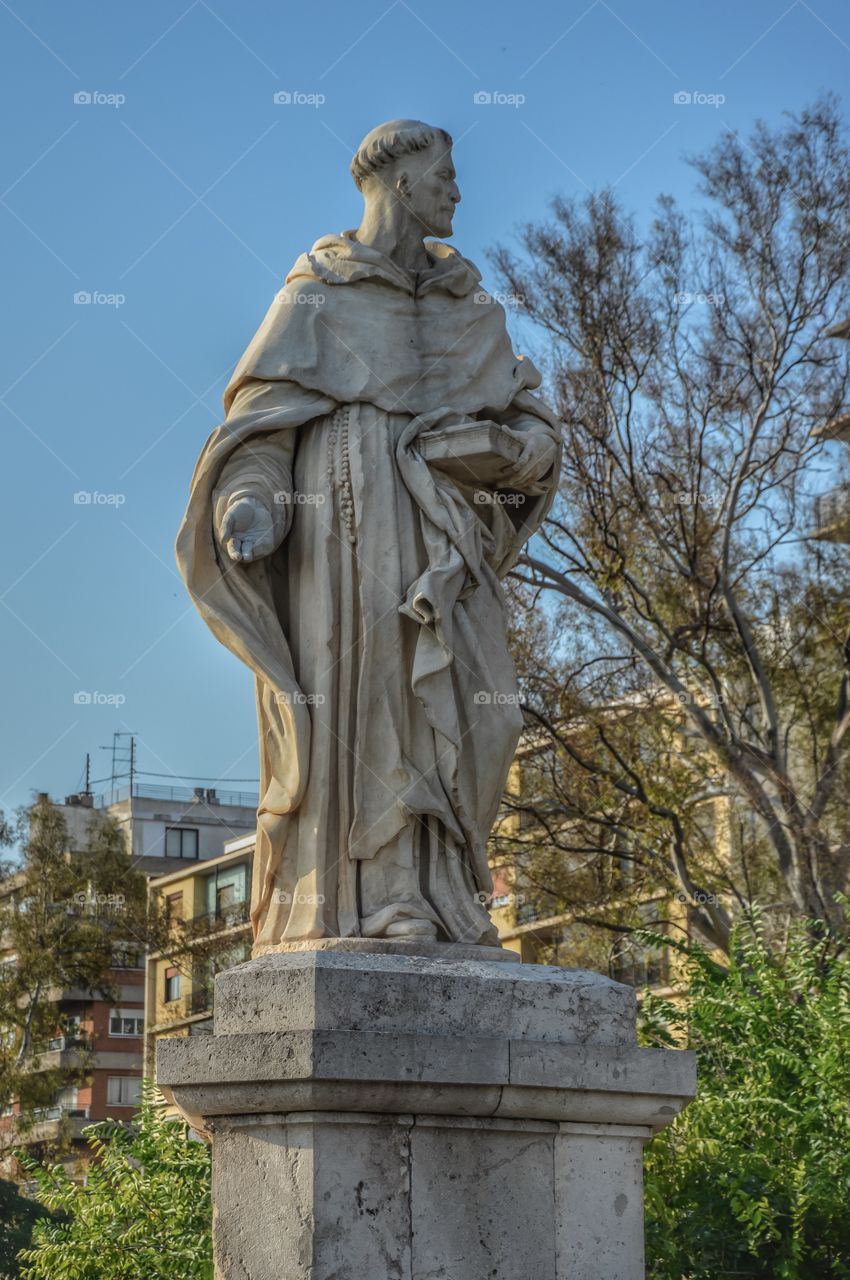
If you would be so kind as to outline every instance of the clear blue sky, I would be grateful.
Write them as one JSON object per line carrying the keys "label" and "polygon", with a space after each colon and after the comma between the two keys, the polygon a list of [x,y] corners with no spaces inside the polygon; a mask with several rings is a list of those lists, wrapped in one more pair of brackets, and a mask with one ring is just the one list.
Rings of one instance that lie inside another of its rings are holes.
{"label": "clear blue sky", "polygon": [[[0,0],[3,67],[2,326],[0,357],[4,530],[0,590],[0,638],[3,676],[0,806],[10,809],[41,789],[58,796],[79,786],[86,750],[93,752],[96,777],[107,771],[106,745],[117,728],[136,731],[143,770],[251,778],[257,771],[252,685],[247,671],[214,641],[192,608],[174,568],[172,547],[196,455],[218,419],[222,387],[293,259],[321,234],[357,225],[361,203],[347,171],[350,154],[369,127],[396,115],[425,118],[453,132],[462,194],[454,242],[483,267],[485,250],[543,212],[549,196],[613,183],[623,200],[645,218],[658,191],[672,191],[691,210],[699,205],[684,157],[722,135],[850,84],[850,8],[844,0],[716,0],[710,4],[633,0],[454,0],[297,4],[284,0],[148,0],[142,5],[56,0]],[[726,96],[722,105],[674,103],[679,92]],[[74,704],[80,690],[125,700]],[[524,96],[522,103],[474,101],[480,94]],[[120,501],[74,503],[79,492],[120,497]],[[78,292],[112,296],[112,302],[74,303]],[[280,92],[325,101],[274,103]]]}

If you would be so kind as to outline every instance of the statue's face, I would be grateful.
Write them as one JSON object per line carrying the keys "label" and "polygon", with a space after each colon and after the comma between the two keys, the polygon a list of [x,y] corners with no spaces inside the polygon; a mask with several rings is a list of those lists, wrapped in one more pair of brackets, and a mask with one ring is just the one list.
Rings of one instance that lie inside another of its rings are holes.
{"label": "statue's face", "polygon": [[452,160],[451,148],[440,142],[435,142],[426,149],[403,157],[398,162],[398,177],[400,193],[410,211],[422,226],[424,234],[446,239],[451,235],[454,210],[461,197]]}

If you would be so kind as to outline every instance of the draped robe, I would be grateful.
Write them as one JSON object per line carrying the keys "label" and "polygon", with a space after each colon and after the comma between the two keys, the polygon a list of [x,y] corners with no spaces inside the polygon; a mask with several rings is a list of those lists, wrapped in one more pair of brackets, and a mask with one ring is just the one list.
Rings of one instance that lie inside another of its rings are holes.
{"label": "draped robe", "polygon": [[[521,729],[515,674],[507,643],[502,578],[543,518],[555,491],[559,457],[545,479],[522,494],[455,482],[426,463],[418,449],[422,433],[477,419],[498,421],[519,437],[534,431],[561,445],[558,423],[531,390],[541,381],[531,362],[513,354],[501,305],[481,288],[478,270],[449,245],[426,241],[430,267],[414,277],[349,234],[324,237],[298,260],[227,386],[225,422],[209,438],[197,465],[177,546],[178,563],[191,595],[214,634],[255,672],[259,729],[261,788],[252,895],[255,954],[282,942],[327,937],[381,936],[389,924],[415,918],[431,920],[443,941],[497,942],[485,905],[492,886],[485,849]],[[256,498],[273,514],[277,550],[253,563],[232,563],[215,536],[227,506],[244,496]]]}

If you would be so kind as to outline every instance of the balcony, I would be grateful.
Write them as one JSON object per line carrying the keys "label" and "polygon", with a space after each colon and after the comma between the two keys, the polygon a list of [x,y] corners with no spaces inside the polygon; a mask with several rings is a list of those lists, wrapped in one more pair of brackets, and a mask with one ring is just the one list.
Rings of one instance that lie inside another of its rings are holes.
{"label": "balcony", "polygon": [[198,945],[202,948],[213,936],[217,937],[230,929],[242,931],[233,940],[250,931],[250,903],[246,900],[212,911],[185,918],[179,915],[171,918],[172,946],[149,953],[149,959],[158,959],[190,952]]}
{"label": "balcony", "polygon": [[850,543],[850,489],[842,487],[817,496],[813,504],[813,519],[814,529],[809,535],[812,539],[837,543]]}
{"label": "balcony", "polygon": [[90,1111],[88,1107],[60,1105],[35,1109],[31,1114],[32,1123],[19,1128],[17,1116],[12,1117],[9,1127],[0,1131],[0,1152],[7,1153],[11,1150],[43,1142],[54,1143],[61,1137],[75,1142],[81,1139],[84,1127],[89,1123]]}
{"label": "balcony", "polygon": [[84,1066],[86,1055],[91,1052],[93,1045],[92,1037],[88,1035],[61,1035],[35,1045],[28,1056],[29,1068],[34,1071],[44,1071],[60,1068],[68,1068]]}
{"label": "balcony", "polygon": [[202,931],[224,929],[246,924],[249,919],[250,905],[248,901],[240,901],[217,909],[211,912],[203,913],[193,917],[189,923],[194,931]]}
{"label": "balcony", "polygon": [[75,1119],[88,1119],[90,1110],[88,1107],[77,1107],[62,1104],[50,1107],[35,1109],[32,1114],[34,1121],[49,1121],[60,1120],[64,1117]]}
{"label": "balcony", "polygon": [[85,1034],[62,1034],[33,1047],[32,1053],[38,1054],[75,1049],[90,1050],[92,1046],[92,1037]]}

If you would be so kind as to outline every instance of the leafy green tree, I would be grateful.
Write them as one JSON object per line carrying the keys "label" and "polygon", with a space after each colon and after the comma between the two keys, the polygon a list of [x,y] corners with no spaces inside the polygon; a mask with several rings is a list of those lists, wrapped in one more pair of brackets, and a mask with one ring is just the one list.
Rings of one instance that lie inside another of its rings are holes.
{"label": "leafy green tree", "polygon": [[[640,877],[673,881],[706,942],[726,951],[732,920],[750,900],[783,900],[789,912],[843,926],[834,893],[848,890],[846,783],[850,742],[850,624],[847,549],[806,539],[818,523],[811,505],[832,473],[844,502],[848,485],[823,429],[846,410],[850,373],[848,346],[829,335],[850,311],[850,149],[845,121],[835,100],[826,98],[774,128],[758,123],[747,140],[730,131],[694,161],[702,208],[692,217],[664,195],[643,227],[610,192],[553,201],[550,216],[522,228],[519,253],[503,248],[494,257],[500,284],[539,334],[536,351],[564,425],[564,457],[558,501],[512,573],[530,613],[548,612],[557,644],[542,680],[536,675],[540,652],[533,627],[520,666],[530,707],[529,730],[566,764],[541,806],[576,818],[573,862],[630,856]],[[758,855],[730,886],[710,860],[712,834],[699,835],[698,801],[707,788],[727,794],[758,826]],[[673,711],[688,735],[689,758],[674,765],[686,789],[668,786],[664,721]],[[651,710],[657,732],[635,733],[640,707]],[[626,712],[587,720],[587,705]],[[576,673],[564,701],[559,669]],[[563,897],[581,904],[586,895],[566,883]]]}
{"label": "leafy green tree", "polygon": [[15,1101],[20,1108],[19,1127],[26,1127],[35,1109],[52,1104],[59,1089],[85,1081],[89,1064],[83,1047],[72,1066],[46,1069],[40,1060],[45,1045],[58,1034],[75,1030],[62,1016],[57,1001],[64,991],[77,988],[110,996],[113,949],[128,942],[144,947],[149,933],[145,879],[128,858],[123,834],[115,822],[93,811],[84,849],[73,849],[62,813],[46,800],[40,800],[19,817],[17,832],[22,853],[20,863],[0,868],[0,946],[4,960],[0,972],[0,1108]]}
{"label": "leafy green tree", "polygon": [[820,922],[795,920],[782,947],[777,947],[763,918],[756,912],[752,920],[733,929],[728,970],[717,965],[700,948],[684,948],[690,990],[683,1004],[671,1004],[648,993],[643,1006],[642,1042],[654,1046],[685,1045],[697,1051],[699,1078],[697,1098],[648,1146],[646,1162],[647,1239],[651,1280],[722,1280],[726,1277],[757,1277],[764,1280],[846,1280],[850,1275],[850,954]]}
{"label": "leafy green tree", "polygon": [[60,1165],[45,1169],[25,1155],[19,1158],[38,1185],[35,1195],[42,1205],[60,1218],[35,1224],[32,1245],[19,1255],[23,1280],[212,1280],[210,1157],[207,1145],[189,1139],[187,1125],[166,1117],[151,1088],[145,1088],[142,1107],[129,1126],[110,1121],[88,1126],[84,1133],[93,1157],[84,1186],[73,1181]]}

